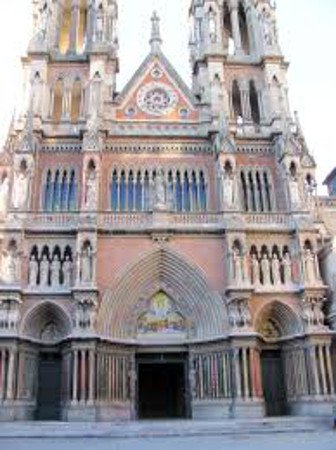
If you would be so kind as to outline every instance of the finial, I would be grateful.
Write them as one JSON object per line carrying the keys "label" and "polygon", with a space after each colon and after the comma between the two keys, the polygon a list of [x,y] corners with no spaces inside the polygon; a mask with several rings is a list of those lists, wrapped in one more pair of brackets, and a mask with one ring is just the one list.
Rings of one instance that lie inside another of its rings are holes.
{"label": "finial", "polygon": [[156,11],[154,11],[151,19],[152,23],[151,38],[150,40],[151,50],[154,53],[160,51],[162,42],[160,30],[160,19]]}

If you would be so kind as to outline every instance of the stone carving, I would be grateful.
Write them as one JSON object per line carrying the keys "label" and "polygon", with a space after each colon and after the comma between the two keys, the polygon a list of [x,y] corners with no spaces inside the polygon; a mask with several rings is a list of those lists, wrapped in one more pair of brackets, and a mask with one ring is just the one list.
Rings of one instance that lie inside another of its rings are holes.
{"label": "stone carving", "polygon": [[259,285],[260,283],[260,266],[259,261],[256,254],[254,253],[251,258],[251,272],[252,284],[255,285]]}
{"label": "stone carving", "polygon": [[0,188],[0,214],[6,214],[7,210],[8,199],[9,189],[9,179],[7,175],[8,174],[4,174],[1,181]]}
{"label": "stone carving", "polygon": [[270,263],[267,254],[263,254],[261,262],[261,271],[264,285],[267,286],[271,284],[270,269]]}
{"label": "stone carving", "polygon": [[32,255],[29,262],[29,285],[30,287],[34,287],[37,286],[38,281],[38,277],[39,267],[38,262],[35,255]]}
{"label": "stone carving", "polygon": [[94,282],[93,281],[93,260],[94,258],[92,248],[91,246],[88,242],[83,248],[81,255],[81,269],[80,278],[81,282],[85,284]]}
{"label": "stone carving", "polygon": [[235,183],[234,176],[233,174],[226,171],[225,171],[223,175],[223,193],[224,207],[228,208],[232,208],[234,205],[235,198],[234,187]]}
{"label": "stone carving", "polygon": [[174,90],[170,88],[170,86],[164,83],[158,82],[154,82],[144,85],[139,91],[137,97],[137,104],[140,109],[144,112],[150,115],[158,116],[162,116],[167,115],[173,111],[176,107],[178,102],[178,97]]}
{"label": "stone carving", "polygon": [[97,199],[98,195],[97,188],[97,177],[96,172],[93,168],[92,170],[89,170],[89,171],[86,184],[85,205],[85,209],[90,210],[88,211],[93,211],[97,209]]}
{"label": "stone carving", "polygon": [[264,13],[263,14],[263,19],[262,23],[263,25],[263,29],[264,39],[267,46],[273,46],[277,44],[278,40],[276,25],[271,13],[268,9],[265,9]]}
{"label": "stone carving", "polygon": [[164,171],[160,168],[157,172],[155,179],[154,186],[154,190],[153,209],[159,211],[166,210],[167,208],[166,193],[166,183]]}
{"label": "stone carving", "polygon": [[282,263],[283,269],[284,281],[285,285],[288,285],[292,283],[292,263],[291,258],[288,252],[286,252],[283,258]]}
{"label": "stone carving", "polygon": [[143,335],[155,333],[165,334],[180,333],[186,330],[186,321],[178,312],[174,310],[172,303],[166,294],[162,292],[160,292],[153,297],[148,306],[148,310],[138,318],[138,334]]}
{"label": "stone carving", "polygon": [[75,306],[74,325],[76,329],[84,331],[88,331],[93,330],[96,318],[96,308],[97,306],[95,301],[91,299],[85,300],[79,300]]}
{"label": "stone carving", "polygon": [[280,285],[281,283],[281,276],[280,261],[276,253],[275,255],[274,253],[271,264],[272,266],[272,270],[273,284],[276,285]]}
{"label": "stone carving", "polygon": [[49,261],[47,257],[48,256],[44,254],[40,263],[40,286],[43,287],[47,287],[49,284]]}
{"label": "stone carving", "polygon": [[61,263],[58,255],[55,255],[51,263],[50,268],[50,272],[51,286],[54,287],[58,287],[60,284],[60,279]]}
{"label": "stone carving", "polygon": [[304,265],[305,279],[308,284],[315,284],[317,279],[316,274],[315,267],[316,269],[315,262],[315,256],[313,252],[308,248],[307,248],[304,253]]}
{"label": "stone carving", "polygon": [[73,267],[72,262],[69,255],[67,255],[64,262],[63,263],[62,270],[63,268],[63,282],[64,286],[68,287],[71,286],[72,282],[72,273]]}
{"label": "stone carving", "polygon": [[301,205],[300,204],[301,202],[299,184],[297,178],[295,175],[290,175],[289,180],[289,187],[292,205],[295,206]]}
{"label": "stone carving", "polygon": [[49,322],[44,328],[41,332],[40,339],[45,342],[52,343],[57,341],[61,338],[61,334],[57,326],[54,322]]}
{"label": "stone carving", "polygon": [[237,329],[245,329],[250,327],[252,323],[252,318],[248,301],[248,299],[235,299],[230,302],[229,307],[229,320],[232,328]]}
{"label": "stone carving", "polygon": [[102,4],[100,4],[96,12],[96,22],[95,37],[95,41],[98,42],[103,42],[104,38],[105,18],[105,13]]}
{"label": "stone carving", "polygon": [[16,299],[0,299],[0,327],[1,331],[15,331],[19,322],[20,316],[19,308],[20,302]]}
{"label": "stone carving", "polygon": [[208,14],[208,20],[209,34],[210,42],[212,43],[216,43],[218,38],[217,33],[217,20],[216,15],[214,11],[210,10]]}
{"label": "stone carving", "polygon": [[303,302],[303,317],[306,322],[308,327],[313,328],[319,328],[324,327],[325,317],[322,309],[325,299],[323,298],[310,297],[306,297]]}
{"label": "stone carving", "polygon": [[19,210],[24,209],[27,205],[28,196],[29,190],[29,178],[28,171],[24,164],[22,164],[19,170],[15,173],[14,177],[14,181],[12,195],[12,203],[14,208]]}
{"label": "stone carving", "polygon": [[15,284],[19,279],[18,269],[19,269],[18,257],[17,252],[15,248],[11,248],[3,253],[1,273],[3,282],[7,284]]}

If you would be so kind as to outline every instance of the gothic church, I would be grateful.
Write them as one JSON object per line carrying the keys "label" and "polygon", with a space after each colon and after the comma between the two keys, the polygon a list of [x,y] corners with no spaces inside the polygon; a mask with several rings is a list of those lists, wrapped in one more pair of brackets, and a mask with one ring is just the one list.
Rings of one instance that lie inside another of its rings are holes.
{"label": "gothic church", "polygon": [[271,0],[190,0],[192,88],[187,86],[164,54],[158,14],[151,17],[149,54],[121,93],[115,90],[119,68],[117,23],[118,0],[34,0],[34,31],[23,65],[26,82],[22,107],[10,128],[0,162],[0,420],[128,421],[149,418],[221,419],[283,415],[329,415],[335,398],[336,350],[336,308],[325,274],[332,239],[319,212],[327,200],[316,196],[315,163],[307,147],[297,116],[292,116],[288,102],[286,76],[288,66],[279,46],[275,6]]}

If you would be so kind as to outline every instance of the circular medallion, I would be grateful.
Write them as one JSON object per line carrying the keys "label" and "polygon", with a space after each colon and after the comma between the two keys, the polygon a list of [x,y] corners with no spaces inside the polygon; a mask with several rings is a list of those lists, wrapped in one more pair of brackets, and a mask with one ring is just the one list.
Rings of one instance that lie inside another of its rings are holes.
{"label": "circular medallion", "polygon": [[168,86],[162,83],[151,83],[144,86],[139,90],[137,98],[137,103],[139,108],[144,112],[151,115],[158,116],[163,116],[168,114],[176,107],[178,100],[176,93]]}

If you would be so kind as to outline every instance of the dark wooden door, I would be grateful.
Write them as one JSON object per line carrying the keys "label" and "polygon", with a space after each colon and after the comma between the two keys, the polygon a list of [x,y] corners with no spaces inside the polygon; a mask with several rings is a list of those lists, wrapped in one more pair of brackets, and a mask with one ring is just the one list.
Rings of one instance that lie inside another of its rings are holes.
{"label": "dark wooden door", "polygon": [[264,397],[266,405],[266,412],[268,416],[277,416],[286,415],[288,412],[285,384],[283,367],[281,354],[281,350],[268,350],[262,352],[262,367],[263,389]]}
{"label": "dark wooden door", "polygon": [[62,368],[61,361],[61,356],[58,354],[49,353],[47,354],[41,354],[39,363],[38,384],[37,406],[36,413],[36,420],[56,421],[61,419],[61,372]]}

